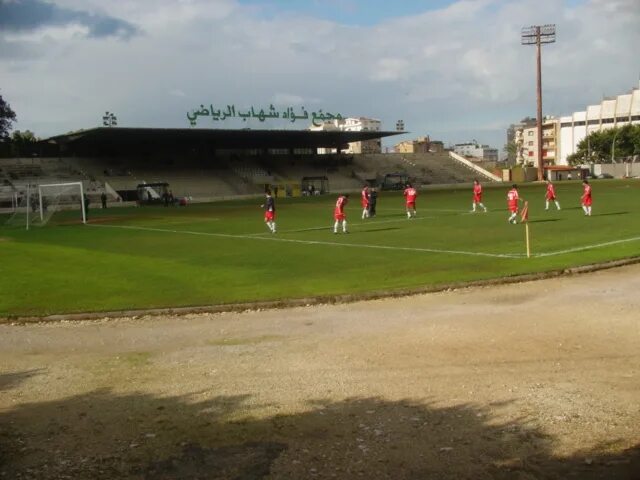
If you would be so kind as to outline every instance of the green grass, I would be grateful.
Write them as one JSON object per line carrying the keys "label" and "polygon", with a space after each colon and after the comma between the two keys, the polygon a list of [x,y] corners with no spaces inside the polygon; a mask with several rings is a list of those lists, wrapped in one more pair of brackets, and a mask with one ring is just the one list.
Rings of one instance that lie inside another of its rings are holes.
{"label": "green grass", "polygon": [[[585,217],[578,203],[582,189],[580,182],[560,182],[555,185],[563,209],[544,211],[544,185],[521,186],[520,195],[530,201],[530,224],[533,258],[525,258],[524,226],[507,224],[506,199],[507,185],[485,189],[484,202],[490,213],[469,214],[471,199],[470,188],[422,191],[418,200],[418,219],[406,220],[401,193],[381,192],[377,218],[362,222],[358,195],[353,195],[347,210],[351,234],[332,234],[334,196],[278,200],[278,235],[270,235],[263,223],[259,199],[194,205],[178,208],[165,207],[92,209],[89,227],[76,224],[77,212],[60,212],[47,226],[34,228],[0,227],[0,316],[24,316],[60,313],[205,305],[399,289],[485,279],[543,271],[640,255],[640,181],[593,181],[594,202],[593,217]],[[588,246],[631,239],[636,239],[597,247]],[[564,254],[542,255],[571,249],[578,249]]]}

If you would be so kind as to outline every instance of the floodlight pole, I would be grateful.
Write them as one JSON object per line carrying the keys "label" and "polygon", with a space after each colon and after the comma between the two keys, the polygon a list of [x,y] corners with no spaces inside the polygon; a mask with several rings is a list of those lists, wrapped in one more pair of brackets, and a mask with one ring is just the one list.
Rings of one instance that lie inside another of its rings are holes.
{"label": "floodlight pole", "polygon": [[537,93],[537,144],[538,166],[538,181],[542,181],[544,178],[544,163],[542,143],[543,138],[542,131],[542,89],[541,66],[541,54],[540,31],[540,27],[536,26],[536,55],[537,77],[536,91]]}
{"label": "floodlight pole", "polygon": [[522,33],[522,45],[529,45],[536,44],[536,49],[537,83],[536,87],[537,95],[537,141],[538,171],[538,180],[541,181],[544,179],[544,160],[542,152],[542,88],[541,65],[541,47],[543,43],[555,43],[555,25],[545,25],[543,26],[534,26],[523,28]]}

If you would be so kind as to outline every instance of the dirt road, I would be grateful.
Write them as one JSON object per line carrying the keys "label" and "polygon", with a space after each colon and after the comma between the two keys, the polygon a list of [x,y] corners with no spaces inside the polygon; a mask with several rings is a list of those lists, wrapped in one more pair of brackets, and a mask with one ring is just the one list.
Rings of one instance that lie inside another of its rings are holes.
{"label": "dirt road", "polygon": [[0,478],[19,479],[144,479],[321,479],[340,478],[439,479],[640,478],[640,264],[591,274],[488,288],[476,288],[396,299],[284,310],[27,325],[0,325]]}

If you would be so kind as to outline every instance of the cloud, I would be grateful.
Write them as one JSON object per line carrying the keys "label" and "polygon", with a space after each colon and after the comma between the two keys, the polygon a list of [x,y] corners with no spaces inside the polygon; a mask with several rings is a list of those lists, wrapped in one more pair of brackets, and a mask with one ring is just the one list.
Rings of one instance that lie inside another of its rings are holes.
{"label": "cloud", "polygon": [[376,64],[375,68],[372,73],[371,78],[375,81],[394,81],[403,77],[404,73],[410,65],[409,60],[404,58],[391,58],[387,57],[379,60]]}
{"label": "cloud", "polygon": [[287,105],[298,106],[306,104],[305,98],[299,95],[284,93],[276,93],[270,100],[276,105]]}
{"label": "cloud", "polygon": [[[54,9],[76,12],[103,18],[123,19],[144,36],[133,34],[123,43],[118,35],[105,35],[116,26],[107,22],[102,30],[94,22],[78,21],[23,20],[20,28],[0,29],[0,71],[4,95],[19,116],[19,128],[33,130],[41,137],[97,124],[105,110],[115,111],[122,126],[186,127],[185,112],[201,105],[311,105],[344,115],[379,117],[384,128],[393,129],[397,119],[403,119],[412,137],[427,134],[448,142],[462,142],[474,138],[501,148],[508,125],[535,112],[535,48],[520,45],[520,29],[529,24],[557,23],[557,43],[543,47],[543,113],[565,115],[599,101],[603,95],[617,95],[636,85],[640,62],[634,47],[640,44],[640,11],[635,0],[585,0],[580,2],[557,0],[511,0],[453,1],[448,7],[384,21],[370,26],[349,26],[292,12],[267,18],[233,0],[138,0],[132,3],[113,0],[58,0]],[[255,126],[282,128],[266,122]],[[231,123],[216,126],[235,127]]]}
{"label": "cloud", "polygon": [[80,25],[87,28],[87,36],[96,37],[103,37],[114,36],[124,38],[129,38],[139,32],[138,28],[126,21],[105,15],[78,10],[60,7],[55,4],[39,0],[0,0],[0,27],[10,32],[20,32],[36,30],[40,28],[53,26],[60,27],[72,25]]}

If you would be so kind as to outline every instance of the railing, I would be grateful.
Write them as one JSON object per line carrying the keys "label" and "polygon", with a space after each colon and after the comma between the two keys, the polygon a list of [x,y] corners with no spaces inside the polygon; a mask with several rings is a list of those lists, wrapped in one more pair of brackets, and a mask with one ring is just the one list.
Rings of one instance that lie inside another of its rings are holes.
{"label": "railing", "polygon": [[450,158],[454,159],[468,167],[487,178],[488,178],[494,181],[503,182],[502,178],[474,164],[470,161],[463,157],[453,152],[449,152]]}

